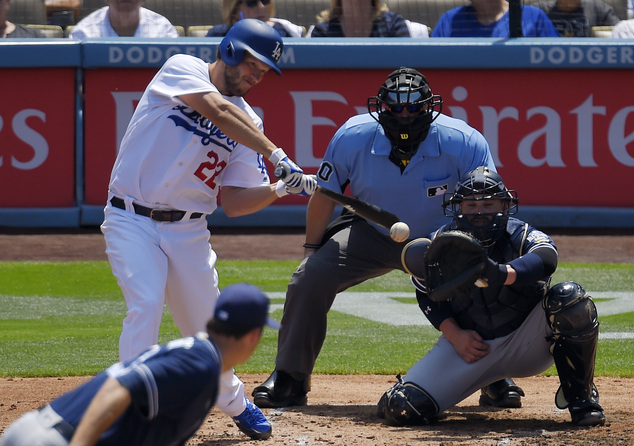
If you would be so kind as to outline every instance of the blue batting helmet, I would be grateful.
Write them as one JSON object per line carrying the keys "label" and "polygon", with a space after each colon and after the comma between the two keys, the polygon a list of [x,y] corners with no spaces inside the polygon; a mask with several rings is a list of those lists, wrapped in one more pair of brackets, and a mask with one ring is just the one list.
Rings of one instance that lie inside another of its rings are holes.
{"label": "blue batting helmet", "polygon": [[283,42],[279,33],[272,27],[262,21],[256,19],[246,18],[238,21],[231,27],[221,42],[219,49],[222,60],[228,65],[232,66],[236,66],[241,63],[244,57],[244,52],[248,51],[253,57],[266,64],[271,68],[280,76],[281,72],[277,65],[282,54],[283,50]]}

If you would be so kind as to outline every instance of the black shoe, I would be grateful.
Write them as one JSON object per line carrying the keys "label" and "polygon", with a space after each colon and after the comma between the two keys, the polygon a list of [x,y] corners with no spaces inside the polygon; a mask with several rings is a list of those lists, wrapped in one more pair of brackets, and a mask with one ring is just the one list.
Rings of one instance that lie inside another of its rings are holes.
{"label": "black shoe", "polygon": [[521,408],[521,396],[525,395],[523,390],[513,382],[512,378],[507,378],[495,382],[481,389],[481,393],[479,401],[479,406],[488,406],[504,408]]}
{"label": "black shoe", "polygon": [[275,408],[293,406],[303,406],[307,404],[307,393],[310,389],[309,377],[297,380],[287,373],[282,371],[275,370],[265,382],[253,390],[252,394],[254,402],[259,408]]}
{"label": "black shoe", "polygon": [[585,427],[601,426],[605,424],[606,419],[602,407],[597,402],[591,401],[586,401],[569,406],[572,421],[575,425]]}

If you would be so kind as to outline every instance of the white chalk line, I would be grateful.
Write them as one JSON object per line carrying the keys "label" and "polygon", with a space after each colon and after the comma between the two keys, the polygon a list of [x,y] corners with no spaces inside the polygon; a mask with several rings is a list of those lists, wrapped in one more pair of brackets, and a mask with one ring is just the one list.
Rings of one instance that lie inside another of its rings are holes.
{"label": "white chalk line", "polygon": [[[409,304],[398,301],[397,298],[414,298],[414,293],[398,292],[352,292],[346,291],[338,295],[332,307],[336,311],[370,320],[395,326],[430,326],[429,322],[416,304]],[[599,317],[629,312],[634,312],[634,292],[588,292],[594,299],[610,299],[605,301],[596,302]],[[599,339],[634,339],[634,332],[606,332],[599,335]],[[285,292],[269,292],[269,297],[273,299],[285,299]],[[283,304],[271,304],[271,311],[283,309]]]}

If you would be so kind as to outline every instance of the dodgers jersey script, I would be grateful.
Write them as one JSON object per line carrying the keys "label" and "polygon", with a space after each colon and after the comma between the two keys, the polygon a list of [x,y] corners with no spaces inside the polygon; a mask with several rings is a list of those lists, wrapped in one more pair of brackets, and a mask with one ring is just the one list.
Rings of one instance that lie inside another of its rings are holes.
{"label": "dodgers jersey script", "polygon": [[[137,107],[122,141],[110,180],[109,196],[130,197],[142,204],[209,214],[216,209],[220,182],[223,186],[252,187],[269,184],[269,178],[262,156],[250,149],[228,138],[212,122],[184,104],[177,96],[196,93],[215,92],[220,94],[209,78],[209,64],[198,58],[180,54],[171,57],[150,82]],[[242,97],[222,96],[246,112],[262,131],[263,127],[262,121]]]}

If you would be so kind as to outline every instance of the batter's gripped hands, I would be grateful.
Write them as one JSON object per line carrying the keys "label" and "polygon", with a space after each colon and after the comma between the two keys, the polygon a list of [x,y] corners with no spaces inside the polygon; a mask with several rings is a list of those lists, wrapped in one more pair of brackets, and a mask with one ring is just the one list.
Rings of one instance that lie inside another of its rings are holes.
{"label": "batter's gripped hands", "polygon": [[301,180],[304,174],[302,169],[288,157],[282,149],[278,148],[270,155],[269,160],[274,164],[275,168],[274,175],[285,183],[291,187],[299,187],[301,183]]}
{"label": "batter's gripped hands", "polygon": [[304,196],[311,196],[315,191],[317,187],[317,183],[316,176],[312,175],[302,174],[297,186],[293,186],[286,182],[286,191],[290,194],[294,194]]}

